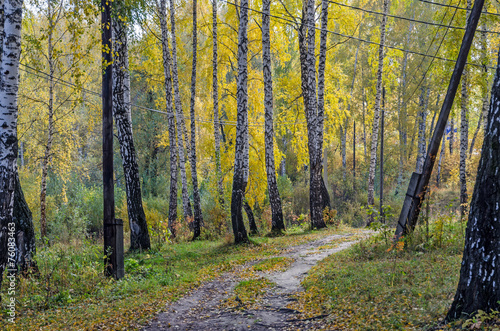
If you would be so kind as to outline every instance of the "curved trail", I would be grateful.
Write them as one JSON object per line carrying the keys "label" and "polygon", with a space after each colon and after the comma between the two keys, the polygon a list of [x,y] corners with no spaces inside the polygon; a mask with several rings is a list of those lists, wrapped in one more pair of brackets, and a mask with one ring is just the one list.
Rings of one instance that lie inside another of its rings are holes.
{"label": "curved trail", "polygon": [[181,330],[280,330],[306,328],[311,328],[311,320],[301,320],[297,318],[297,312],[286,307],[294,301],[292,294],[303,290],[301,282],[311,268],[321,260],[330,255],[348,248],[359,240],[346,241],[352,234],[346,235],[332,235],[310,242],[289,248],[288,252],[278,256],[294,258],[294,261],[286,271],[271,273],[259,273],[259,275],[268,279],[277,285],[268,289],[263,299],[259,300],[259,308],[242,310],[231,308],[225,308],[220,305],[224,300],[232,296],[233,289],[241,280],[238,276],[239,271],[249,267],[249,265],[241,266],[239,270],[225,274],[214,280],[204,284],[184,297],[166,307],[165,311],[156,316],[143,331],[154,331],[172,329]]}

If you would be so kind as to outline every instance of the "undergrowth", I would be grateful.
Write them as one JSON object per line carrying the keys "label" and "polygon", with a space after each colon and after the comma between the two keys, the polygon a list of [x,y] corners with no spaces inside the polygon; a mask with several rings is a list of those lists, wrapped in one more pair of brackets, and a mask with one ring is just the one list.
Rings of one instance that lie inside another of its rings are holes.
{"label": "undergrowth", "polygon": [[462,321],[453,325],[443,325],[443,320],[454,296],[458,280],[463,246],[465,225],[456,220],[452,212],[436,217],[428,226],[424,224],[417,227],[414,233],[403,241],[394,243],[392,239],[393,229],[381,225],[377,227],[377,234],[366,240],[359,242],[350,249],[328,257],[313,268],[303,283],[306,290],[296,296],[298,301],[290,307],[301,311],[303,319],[327,314],[327,330],[409,330],[444,329],[459,326]]}
{"label": "undergrowth", "polygon": [[[274,238],[262,237],[252,237],[250,244],[234,245],[221,240],[217,241],[201,240],[156,246],[151,251],[126,253],[125,258],[125,277],[118,281],[103,277],[103,268],[102,243],[88,240],[77,241],[67,244],[62,243],[43,247],[38,250],[36,258],[40,271],[38,276],[32,275],[27,278],[19,277],[16,284],[17,316],[14,325],[6,320],[5,299],[2,304],[0,329],[17,330],[70,330],[74,329],[129,330],[140,328],[168,303],[176,300],[184,295],[191,289],[203,283],[250,261],[261,260],[282,254],[289,246],[301,244],[334,233],[353,231],[353,229],[342,228],[316,231],[294,228],[283,236]],[[290,261],[277,261],[277,268],[285,267]],[[1,297],[7,298],[4,286]],[[261,267],[267,269],[266,262],[262,262]]]}

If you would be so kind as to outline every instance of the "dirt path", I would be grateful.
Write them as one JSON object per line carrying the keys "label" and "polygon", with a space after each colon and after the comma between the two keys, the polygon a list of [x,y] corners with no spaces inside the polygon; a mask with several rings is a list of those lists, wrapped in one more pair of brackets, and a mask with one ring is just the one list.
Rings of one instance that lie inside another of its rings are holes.
{"label": "dirt path", "polygon": [[[294,262],[285,272],[267,273],[258,273],[262,276],[277,284],[268,290],[263,299],[259,301],[259,309],[245,309],[247,310],[225,308],[220,303],[231,296],[234,288],[239,282],[238,271],[227,273],[216,279],[201,286],[186,296],[166,307],[166,311],[154,318],[143,331],[165,330],[171,328],[178,330],[275,330],[310,328],[315,321],[298,319],[296,311],[285,307],[293,301],[292,294],[303,290],[300,283],[310,269],[319,261],[330,255],[345,249],[354,244],[357,240],[349,240],[350,235],[331,235],[315,241],[293,247],[280,256],[293,258]],[[251,266],[247,265],[241,267],[240,271]]]}

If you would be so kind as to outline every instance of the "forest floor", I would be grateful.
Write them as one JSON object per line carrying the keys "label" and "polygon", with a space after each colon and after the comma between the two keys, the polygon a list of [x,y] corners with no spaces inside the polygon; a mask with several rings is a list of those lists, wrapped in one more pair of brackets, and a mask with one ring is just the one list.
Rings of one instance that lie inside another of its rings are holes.
{"label": "forest floor", "polygon": [[[151,331],[172,328],[179,330],[286,330],[290,330],[322,328],[324,315],[320,315],[308,318],[301,318],[299,311],[289,308],[297,301],[296,297],[298,293],[304,291],[301,282],[312,267],[328,256],[348,248],[359,240],[360,236],[351,234],[331,235],[303,244],[289,247],[281,254],[250,262],[239,266],[232,271],[225,273],[219,277],[200,286],[184,297],[175,302],[168,304],[164,311],[155,317],[144,330]],[[371,233],[367,231],[362,233],[367,236]]]}

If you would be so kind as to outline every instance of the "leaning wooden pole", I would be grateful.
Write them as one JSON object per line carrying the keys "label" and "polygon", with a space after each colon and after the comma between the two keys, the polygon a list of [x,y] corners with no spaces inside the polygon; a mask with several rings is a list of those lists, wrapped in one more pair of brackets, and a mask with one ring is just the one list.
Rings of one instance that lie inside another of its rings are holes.
{"label": "leaning wooden pole", "polygon": [[421,207],[424,200],[427,189],[432,173],[433,168],[453,102],[460,82],[478,23],[485,0],[476,0],[473,7],[467,23],[466,29],[455,67],[453,72],[444,102],[429,146],[428,151],[421,174],[414,173],[411,178],[406,196],[397,226],[395,235],[396,239],[412,231],[416,225]]}

